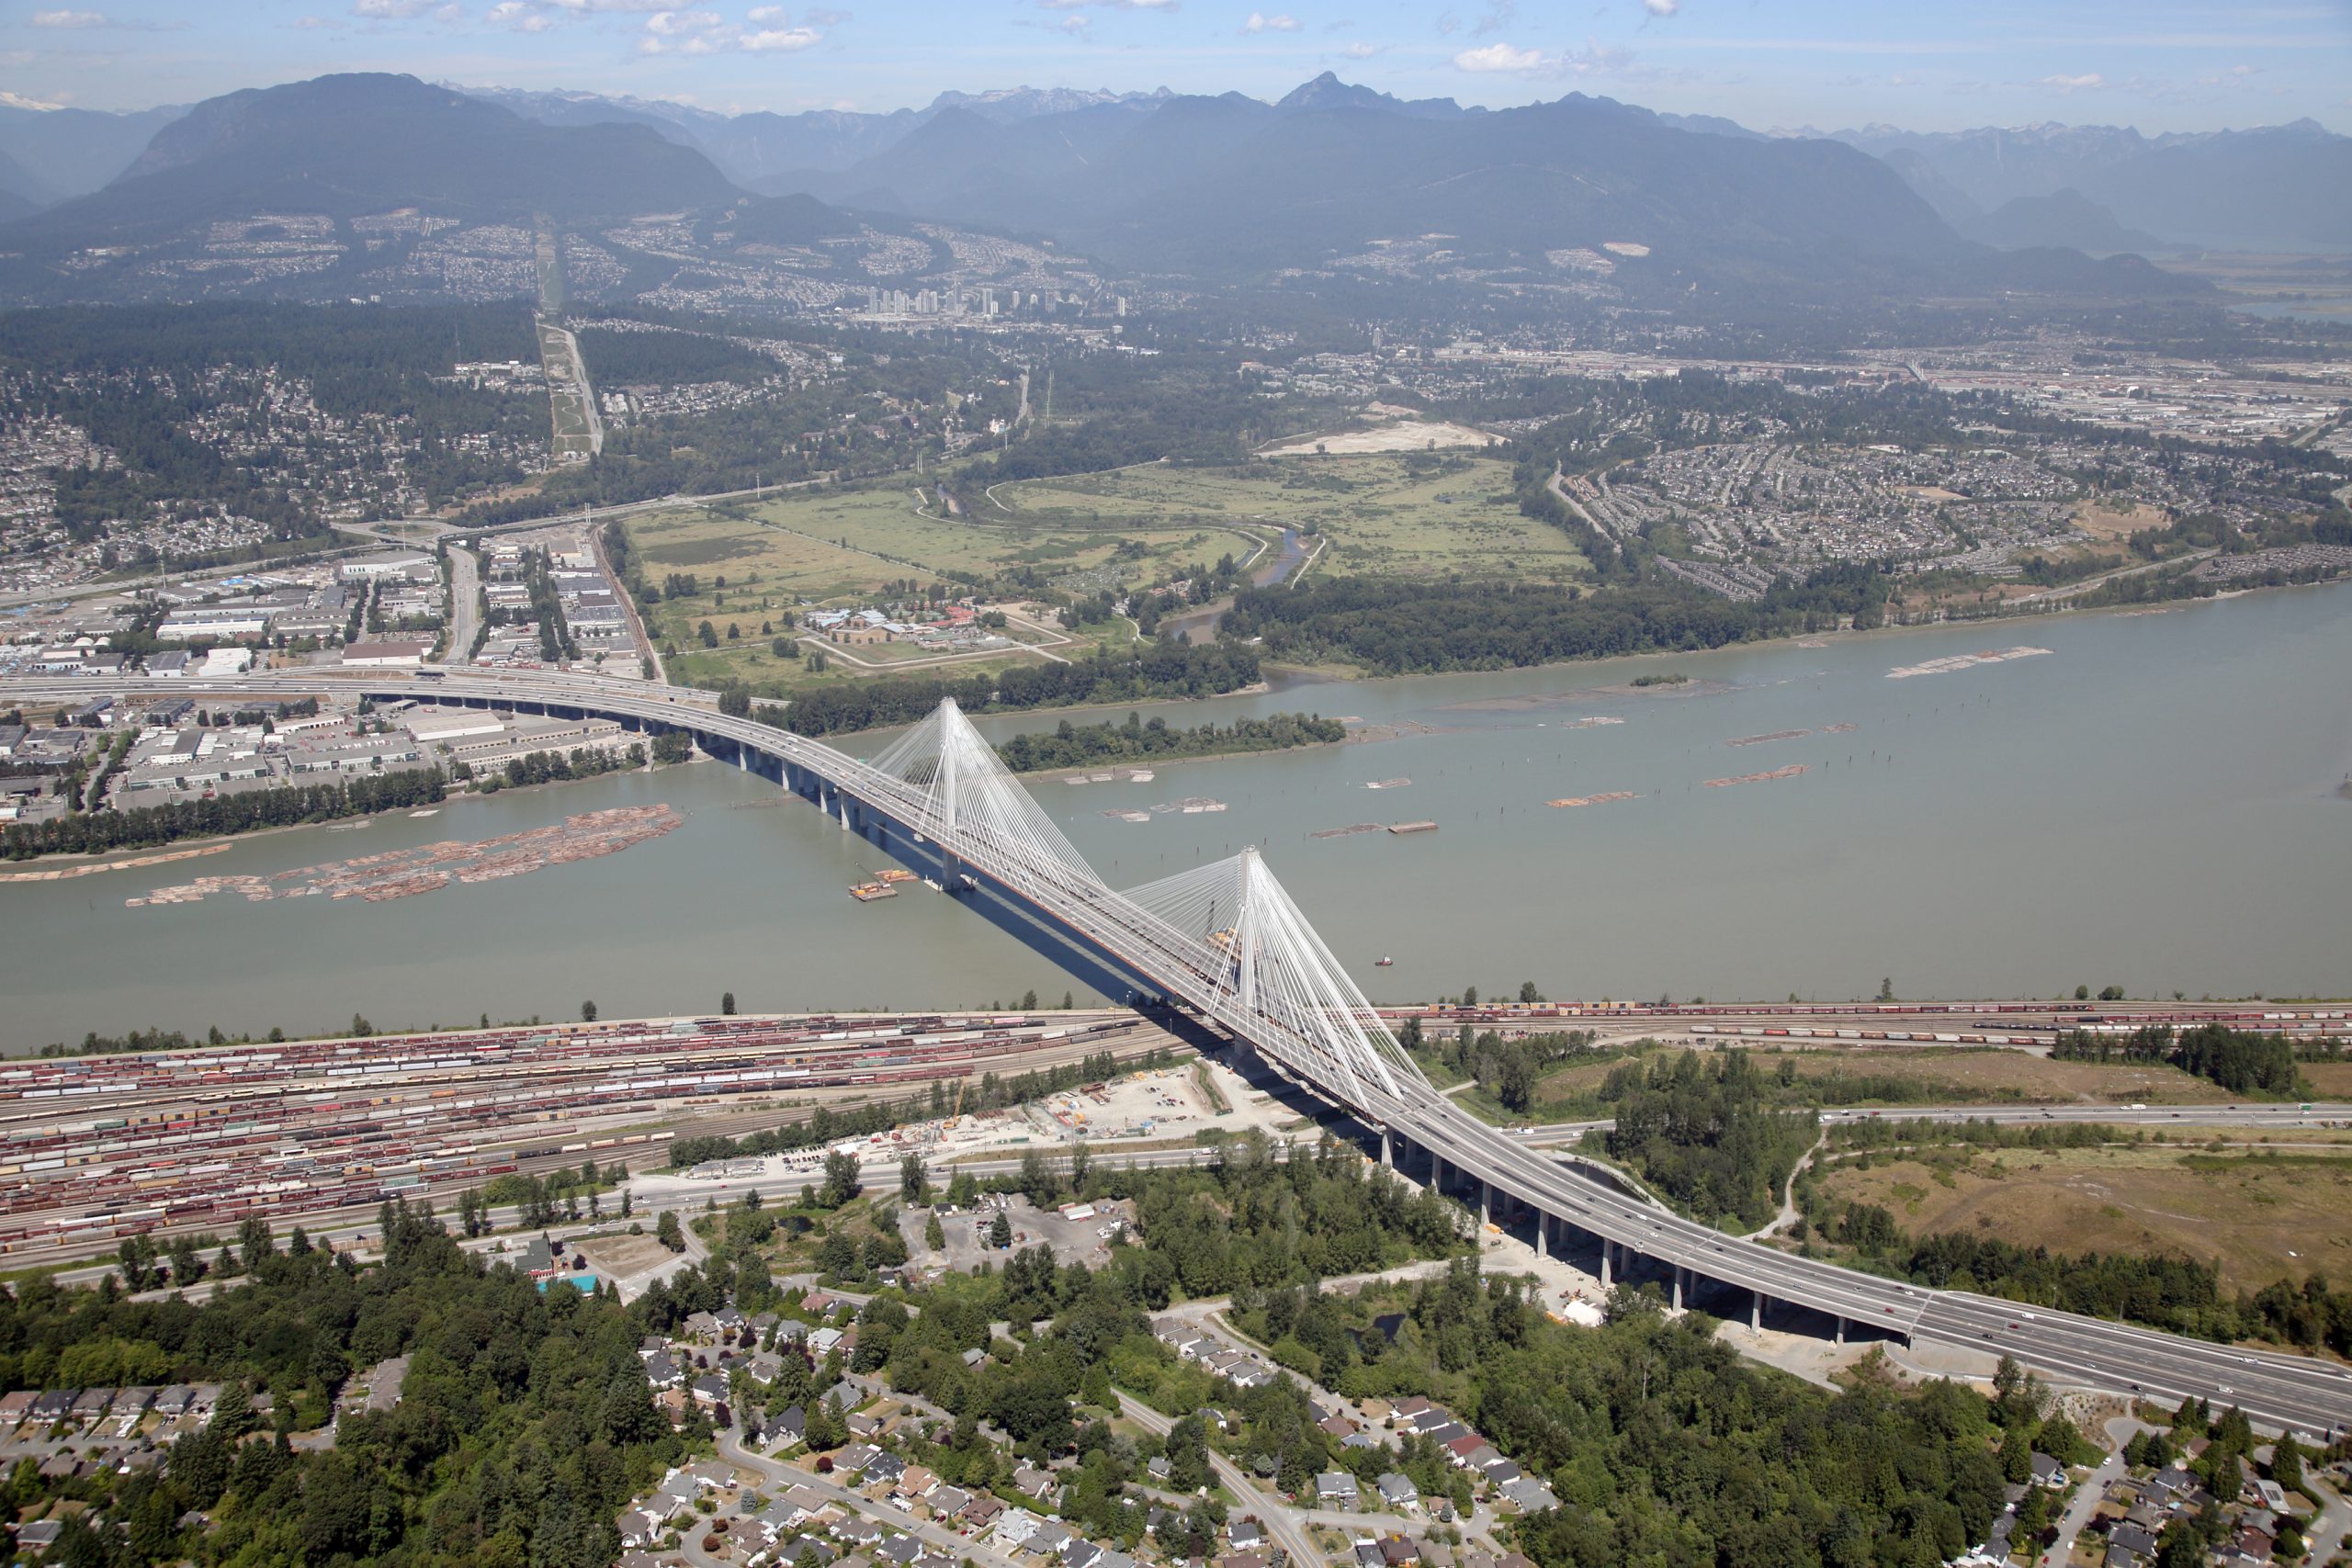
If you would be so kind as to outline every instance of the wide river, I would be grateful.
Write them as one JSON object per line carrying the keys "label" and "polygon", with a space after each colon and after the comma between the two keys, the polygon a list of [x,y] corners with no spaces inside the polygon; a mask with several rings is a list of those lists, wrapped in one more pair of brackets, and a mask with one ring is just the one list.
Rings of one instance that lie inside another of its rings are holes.
{"label": "wide river", "polygon": [[[1114,886],[1148,882],[1253,842],[1375,1000],[1537,985],[1551,997],[1864,998],[1886,976],[1905,997],[2018,996],[2118,983],[2134,996],[2352,993],[2352,591],[2277,591],[2155,615],[2075,615],[1500,673],[1347,683],[1295,682],[1268,694],[1159,708],[1175,724],[1300,707],[1406,729],[1395,739],[1163,766],[1153,783],[1033,781],[1036,795]],[[437,816],[271,834],[195,862],[0,888],[6,981],[0,1044],[12,1051],[138,1027],[322,1032],[362,1013],[381,1028],[576,1014],[584,998],[612,1016],[709,1011],[730,988],[745,1010],[1010,1005],[1027,988],[1058,1001],[1064,975],[989,924],[926,890],[861,906],[843,888],[888,862],[810,808],[730,768],[704,764],[451,804]],[[125,899],[199,875],[259,874],[451,838],[486,839],[604,807],[661,801],[685,814],[678,831],[608,857],[388,902],[310,898],[127,908]],[[1896,679],[1891,670],[2023,644],[2048,654]],[[1437,831],[1312,838],[1334,827],[1426,819]],[[1190,796],[1216,797],[1227,811],[1111,817]],[[1058,721],[1051,713],[987,720],[995,734]],[[1706,783],[1799,765],[1794,776],[1710,787]],[[1687,674],[1687,685],[1628,689],[1635,675]],[[1566,808],[1547,801],[1623,793],[1631,797]]]}

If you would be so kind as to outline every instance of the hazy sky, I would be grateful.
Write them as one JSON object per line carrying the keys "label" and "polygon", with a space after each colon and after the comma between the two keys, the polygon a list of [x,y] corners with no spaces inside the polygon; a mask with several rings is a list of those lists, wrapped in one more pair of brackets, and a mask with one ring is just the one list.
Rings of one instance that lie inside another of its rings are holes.
{"label": "hazy sky", "polygon": [[1718,113],[1758,128],[1891,123],[1926,130],[2052,121],[2132,124],[2152,131],[2255,125],[2306,118],[2352,130],[2352,0],[850,0],[818,7],[718,0],[0,0],[0,94],[6,101],[129,109],[349,69],[404,71],[430,80],[676,98],[719,109],[890,108],[926,102],[938,92],[1021,85],[1242,92],[1270,99],[1324,69],[1396,94],[1503,106],[1584,91],[1673,111]]}

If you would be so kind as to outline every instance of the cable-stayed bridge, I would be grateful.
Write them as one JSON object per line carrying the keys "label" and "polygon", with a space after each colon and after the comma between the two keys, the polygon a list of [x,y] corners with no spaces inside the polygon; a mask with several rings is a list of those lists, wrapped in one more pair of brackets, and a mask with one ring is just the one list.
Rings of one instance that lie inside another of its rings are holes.
{"label": "cable-stayed bridge", "polygon": [[[1964,1292],[1910,1286],[1726,1235],[1663,1210],[1596,1168],[1563,1162],[1463,1111],[1431,1088],[1255,849],[1122,893],[1103,882],[951,701],[867,761],[750,718],[734,717],[632,684],[534,672],[421,682],[401,674],[333,682],[337,691],[571,716],[602,715],[643,730],[686,729],[712,754],[768,775],[903,861],[930,869],[944,890],[1004,924],[1114,994],[1179,1006],[1293,1084],[1353,1116],[1377,1142],[1382,1162],[1411,1169],[1472,1205],[1485,1223],[1521,1233],[1542,1253],[1572,1247],[1592,1257],[1603,1284],[1655,1280],[1676,1306],[1702,1302],[1748,1319],[1913,1342],[1926,1340],[2009,1356],[2054,1378],[2174,1404],[2189,1393],[2244,1409],[2254,1420],[2321,1438],[2352,1427],[2352,1373],[2311,1359],[2236,1348]],[[210,684],[74,680],[22,682],[9,693],[28,702],[110,693],[284,692],[316,689],[320,682],[262,676]]]}

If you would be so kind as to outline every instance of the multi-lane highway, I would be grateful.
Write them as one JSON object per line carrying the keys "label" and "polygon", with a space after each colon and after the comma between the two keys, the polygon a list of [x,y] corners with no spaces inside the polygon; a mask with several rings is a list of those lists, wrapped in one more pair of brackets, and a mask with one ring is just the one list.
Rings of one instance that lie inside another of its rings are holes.
{"label": "multi-lane highway", "polygon": [[2352,1426],[2352,1371],[2307,1358],[2241,1350],[2102,1320],[2019,1305],[1969,1292],[1928,1291],[1733,1238],[1549,1164],[1544,1154],[1450,1108],[1436,1115],[1410,1111],[1402,1119],[1407,1135],[1424,1147],[1442,1148],[1447,1165],[1537,1206],[1555,1220],[1606,1239],[1655,1265],[1749,1292],[1751,1297],[1800,1305],[1913,1340],[1930,1339],[2008,1356],[2061,1379],[2174,1403],[2191,1393],[2246,1411],[2252,1420],[2323,1438]]}
{"label": "multi-lane highway", "polygon": [[[2322,1436],[2352,1427],[2352,1375],[2305,1358],[2251,1354],[2108,1322],[2018,1307],[1964,1292],[1930,1292],[1724,1235],[1617,1193],[1465,1112],[1417,1080],[1385,1084],[1363,1075],[1312,1013],[1268,1014],[1227,987],[1232,956],[1201,936],[1179,931],[1023,834],[960,819],[930,791],[799,736],[680,702],[673,694],[548,672],[454,675],[434,682],[369,676],[336,681],[336,690],[612,716],[631,723],[687,728],[719,753],[770,760],[786,779],[905,859],[932,863],[952,855],[956,874],[972,897],[999,899],[1053,935],[1197,1012],[1306,1089],[1443,1160],[1440,1172],[1540,1215],[1539,1235],[1571,1226],[1660,1268],[1914,1338],[1934,1338],[2002,1353],[2059,1376],[2173,1400],[2190,1393],[2245,1409],[2254,1420]],[[315,677],[258,676],[223,684],[238,692],[302,690],[320,683]],[[46,682],[82,694],[116,688],[106,682]]]}

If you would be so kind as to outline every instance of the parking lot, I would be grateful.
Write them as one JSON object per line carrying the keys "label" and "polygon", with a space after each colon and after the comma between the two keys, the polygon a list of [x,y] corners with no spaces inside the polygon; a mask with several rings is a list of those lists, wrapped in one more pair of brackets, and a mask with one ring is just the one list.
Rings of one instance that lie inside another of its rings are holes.
{"label": "parking lot", "polygon": [[1010,1252],[989,1247],[985,1236],[1001,1207],[1015,1234],[1009,1251],[1044,1243],[1051,1247],[1058,1263],[1082,1261],[1094,1268],[1107,1259],[1113,1224],[1132,1221],[1132,1204],[1109,1200],[1091,1206],[1095,1212],[1089,1217],[1064,1219],[1058,1212],[1041,1209],[1017,1193],[985,1195],[978,1206],[951,1213],[944,1203],[937,1210],[946,1244],[944,1253],[933,1253],[924,1240],[929,1210],[910,1207],[899,1212],[899,1224],[911,1260],[921,1269],[942,1266],[968,1273],[985,1259],[1001,1265]]}

